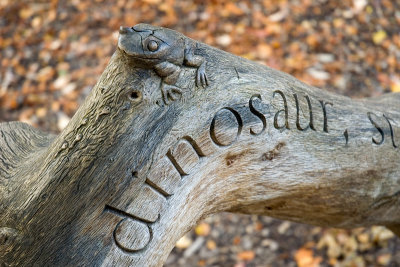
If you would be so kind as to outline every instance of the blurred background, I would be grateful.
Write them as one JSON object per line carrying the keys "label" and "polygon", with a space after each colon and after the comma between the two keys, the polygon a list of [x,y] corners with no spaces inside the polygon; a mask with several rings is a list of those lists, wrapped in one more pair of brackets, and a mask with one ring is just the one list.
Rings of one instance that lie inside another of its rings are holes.
{"label": "blurred background", "polygon": [[[0,0],[0,122],[15,120],[24,121],[45,131],[56,133],[61,131],[95,84],[116,47],[119,25],[130,26],[143,22],[175,29],[190,37],[235,54],[286,72],[307,83],[326,90],[356,98],[380,95],[387,92],[400,92],[400,0],[345,0],[339,1],[317,0],[244,0],[238,1],[216,0],[128,0],[56,1]],[[225,213],[209,217],[178,241],[165,266],[232,266],[236,267],[265,266],[400,266],[400,241],[388,230],[382,227],[348,230],[326,229],[277,220],[266,217],[237,215]]]}

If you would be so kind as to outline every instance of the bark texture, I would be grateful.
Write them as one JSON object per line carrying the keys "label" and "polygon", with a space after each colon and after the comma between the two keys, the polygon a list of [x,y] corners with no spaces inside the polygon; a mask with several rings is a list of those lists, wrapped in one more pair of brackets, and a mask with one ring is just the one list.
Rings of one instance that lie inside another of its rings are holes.
{"label": "bark texture", "polygon": [[263,215],[316,225],[346,228],[384,224],[400,236],[400,94],[390,94],[376,98],[356,100],[322,91],[309,86],[286,74],[197,42],[171,30],[141,24],[131,28],[121,28],[118,48],[95,87],[62,133],[55,136],[40,132],[23,123],[0,123],[0,263],[6,266],[42,266],[46,265],[85,266],[161,266],[178,239],[201,219],[215,212],[226,211]]}

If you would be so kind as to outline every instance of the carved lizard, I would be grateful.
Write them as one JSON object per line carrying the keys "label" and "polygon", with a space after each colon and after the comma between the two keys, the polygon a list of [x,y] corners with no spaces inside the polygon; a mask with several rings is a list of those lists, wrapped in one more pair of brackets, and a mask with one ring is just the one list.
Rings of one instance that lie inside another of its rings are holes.
{"label": "carved lizard", "polygon": [[134,59],[133,64],[138,67],[152,69],[162,78],[161,89],[162,94],[165,104],[169,104],[170,100],[175,101],[177,97],[182,95],[182,89],[175,85],[181,72],[183,66],[193,67],[197,68],[196,79],[196,86],[207,87],[208,81],[205,69],[206,65],[206,60],[201,56],[193,54],[196,48],[195,41],[191,40],[180,33],[169,29],[154,26],[146,24],[139,24],[133,27],[121,27],[119,31],[120,33],[118,44],[119,49]]}

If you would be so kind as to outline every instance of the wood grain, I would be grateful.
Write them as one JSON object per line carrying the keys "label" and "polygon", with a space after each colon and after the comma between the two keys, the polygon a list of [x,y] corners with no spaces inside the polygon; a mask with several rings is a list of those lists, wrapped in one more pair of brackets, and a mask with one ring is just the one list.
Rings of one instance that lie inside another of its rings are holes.
{"label": "wood grain", "polygon": [[[0,123],[0,262],[6,266],[78,265],[91,266],[161,266],[177,240],[201,219],[213,213],[224,211],[263,215],[316,225],[346,228],[375,225],[385,225],[400,235],[400,94],[390,94],[377,98],[355,100],[311,87],[284,73],[205,45],[173,32],[174,38],[183,38],[195,48],[194,53],[201,60],[208,86],[196,86],[198,71],[195,67],[181,65],[175,87],[182,91],[179,98],[163,101],[163,80],[151,65],[141,66],[136,59],[118,48],[98,82],[63,132],[55,137],[38,131],[23,123]],[[171,30],[157,27],[158,38],[172,35]],[[160,62],[168,59],[157,57]]]}

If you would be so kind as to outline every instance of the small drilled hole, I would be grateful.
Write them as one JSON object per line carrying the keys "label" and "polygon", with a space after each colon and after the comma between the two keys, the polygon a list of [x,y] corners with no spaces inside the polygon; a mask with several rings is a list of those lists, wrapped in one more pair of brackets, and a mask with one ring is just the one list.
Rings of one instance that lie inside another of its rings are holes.
{"label": "small drilled hole", "polygon": [[132,172],[132,177],[137,178],[138,176],[138,172],[134,170]]}
{"label": "small drilled hole", "polygon": [[131,98],[135,99],[139,97],[137,92],[132,92],[131,94]]}
{"label": "small drilled hole", "polygon": [[139,101],[141,98],[141,92],[137,91],[133,91],[129,94],[129,98],[133,101]]}

